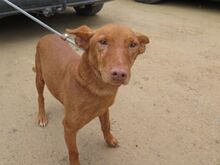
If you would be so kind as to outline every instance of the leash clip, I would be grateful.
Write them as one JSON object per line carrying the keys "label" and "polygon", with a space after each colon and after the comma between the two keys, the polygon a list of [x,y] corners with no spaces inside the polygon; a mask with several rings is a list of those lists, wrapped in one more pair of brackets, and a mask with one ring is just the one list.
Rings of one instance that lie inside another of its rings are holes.
{"label": "leash clip", "polygon": [[69,35],[66,33],[64,33],[61,37],[64,41],[68,40],[66,39],[69,38]]}

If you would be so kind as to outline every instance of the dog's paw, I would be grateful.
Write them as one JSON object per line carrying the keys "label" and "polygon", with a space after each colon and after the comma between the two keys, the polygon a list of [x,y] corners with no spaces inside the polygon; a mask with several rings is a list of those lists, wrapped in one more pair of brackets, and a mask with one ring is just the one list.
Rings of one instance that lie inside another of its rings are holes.
{"label": "dog's paw", "polygon": [[109,147],[115,147],[113,148],[119,147],[119,144],[117,139],[111,134],[109,134],[105,139],[107,144],[108,144]]}
{"label": "dog's paw", "polygon": [[48,121],[46,115],[38,115],[38,125],[41,127],[45,127],[47,125]]}

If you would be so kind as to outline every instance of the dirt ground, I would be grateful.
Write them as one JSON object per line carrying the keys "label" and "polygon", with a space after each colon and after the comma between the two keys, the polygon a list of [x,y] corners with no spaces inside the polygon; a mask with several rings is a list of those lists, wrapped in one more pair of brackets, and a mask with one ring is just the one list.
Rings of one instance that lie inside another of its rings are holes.
{"label": "dirt ground", "polygon": [[[67,27],[77,27],[83,24],[96,28],[108,23],[120,23],[125,24],[140,32],[149,35],[151,42],[147,47],[147,52],[139,57],[133,69],[131,81],[129,85],[121,88],[115,103],[111,108],[112,130],[120,142],[120,147],[115,149],[108,148],[105,144],[101,133],[98,119],[94,120],[81,130],[78,136],[78,145],[80,152],[80,158],[82,165],[203,165],[220,165],[220,7],[220,3],[201,5],[197,3],[186,3],[174,1],[156,5],[148,5],[135,2],[131,0],[119,0],[108,3],[98,15],[93,17],[78,17],[70,11],[63,14],[48,18],[41,18],[47,23],[62,32]],[[31,69],[34,62],[35,46],[39,38],[49,32],[23,16],[15,16],[0,20],[0,155],[0,165],[68,165],[67,151],[63,136],[63,128],[61,123],[63,116],[63,107],[46,90],[46,108],[49,118],[49,125],[43,129],[38,127],[36,122],[37,108],[37,102],[35,84],[35,76]]]}

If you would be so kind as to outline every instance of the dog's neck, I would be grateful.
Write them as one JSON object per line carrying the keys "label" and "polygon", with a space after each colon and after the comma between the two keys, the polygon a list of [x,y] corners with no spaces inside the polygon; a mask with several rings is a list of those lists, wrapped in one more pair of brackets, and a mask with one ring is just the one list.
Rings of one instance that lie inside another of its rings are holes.
{"label": "dog's neck", "polygon": [[92,93],[98,96],[115,96],[118,88],[117,86],[114,86],[110,84],[108,84],[104,82],[103,81],[100,74],[97,69],[96,69],[89,63],[88,54],[86,51],[82,56],[80,63],[78,67],[78,71],[77,80],[84,88],[86,88]]}

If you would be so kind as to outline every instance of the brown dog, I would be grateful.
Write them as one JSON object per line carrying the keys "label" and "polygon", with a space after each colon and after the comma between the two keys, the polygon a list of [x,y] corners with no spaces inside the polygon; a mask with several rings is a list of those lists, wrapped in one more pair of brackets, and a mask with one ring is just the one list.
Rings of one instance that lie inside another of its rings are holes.
{"label": "brown dog", "polygon": [[38,118],[40,126],[45,126],[47,123],[47,119],[45,111],[43,92],[45,83],[52,94],[56,98],[64,105],[65,111],[65,116],[63,122],[64,127],[65,139],[68,148],[70,165],[80,165],[79,160],[78,151],[76,143],[76,135],[79,129],[93,119],[98,116],[100,120],[102,129],[106,143],[110,146],[115,147],[118,143],[111,133],[110,131],[109,108],[113,103],[119,86],[128,83],[130,78],[130,70],[137,56],[145,51],[145,45],[150,42],[147,36],[133,32],[130,28],[120,25],[110,24],[96,30],[93,30],[86,26],[82,26],[74,30],[67,29],[67,32],[75,36],[75,40],[78,46],[84,49],[85,51],[81,57],[74,52],[68,44],[59,37],[55,35],[48,35],[42,38],[37,45],[36,60],[35,66],[36,70],[36,85],[38,93],[39,111]]}

